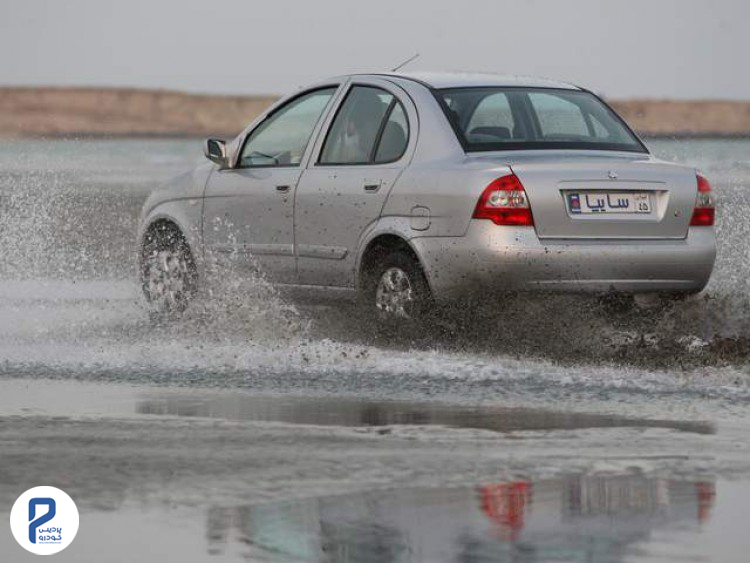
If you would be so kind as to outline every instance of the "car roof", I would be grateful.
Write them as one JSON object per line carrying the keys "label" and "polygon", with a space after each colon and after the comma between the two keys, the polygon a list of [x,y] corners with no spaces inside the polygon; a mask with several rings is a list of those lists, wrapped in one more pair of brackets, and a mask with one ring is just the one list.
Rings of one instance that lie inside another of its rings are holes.
{"label": "car roof", "polygon": [[572,84],[539,77],[516,75],[508,75],[489,73],[457,72],[419,72],[403,72],[371,73],[380,76],[387,76],[417,81],[437,89],[464,87],[514,87],[551,88],[577,90],[582,89]]}

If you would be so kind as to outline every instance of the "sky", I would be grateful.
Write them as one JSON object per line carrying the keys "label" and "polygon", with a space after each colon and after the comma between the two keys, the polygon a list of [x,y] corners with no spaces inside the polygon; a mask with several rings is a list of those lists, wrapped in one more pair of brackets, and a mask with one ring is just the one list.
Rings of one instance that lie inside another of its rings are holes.
{"label": "sky", "polygon": [[386,71],[418,52],[420,57],[405,68],[411,70],[462,70],[535,75],[576,83],[611,98],[750,99],[750,0],[381,0],[366,2],[358,0],[213,0],[0,0],[0,85],[104,86],[154,88],[226,94],[282,94],[327,76],[349,73]]}

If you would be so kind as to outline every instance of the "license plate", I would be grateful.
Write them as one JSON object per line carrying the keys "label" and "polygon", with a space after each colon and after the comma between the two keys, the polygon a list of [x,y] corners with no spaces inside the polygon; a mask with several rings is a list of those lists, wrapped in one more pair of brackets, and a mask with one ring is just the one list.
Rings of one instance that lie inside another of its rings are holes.
{"label": "license plate", "polygon": [[567,192],[566,197],[568,209],[571,214],[611,214],[616,213],[649,214],[652,210],[649,192],[621,192]]}

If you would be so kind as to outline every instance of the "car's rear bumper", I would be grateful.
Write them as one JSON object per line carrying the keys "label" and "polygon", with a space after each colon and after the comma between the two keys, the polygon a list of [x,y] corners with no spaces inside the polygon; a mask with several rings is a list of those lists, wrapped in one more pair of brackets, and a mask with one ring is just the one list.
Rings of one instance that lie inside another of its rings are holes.
{"label": "car's rear bumper", "polygon": [[500,227],[486,220],[472,220],[466,235],[462,237],[427,237],[411,239],[413,246],[419,255],[435,297],[439,300],[448,299],[481,290],[510,291],[619,292],[697,292],[704,288],[712,272],[716,250],[714,229],[705,227],[691,228],[686,239],[650,240],[561,240],[539,241],[533,228]]}

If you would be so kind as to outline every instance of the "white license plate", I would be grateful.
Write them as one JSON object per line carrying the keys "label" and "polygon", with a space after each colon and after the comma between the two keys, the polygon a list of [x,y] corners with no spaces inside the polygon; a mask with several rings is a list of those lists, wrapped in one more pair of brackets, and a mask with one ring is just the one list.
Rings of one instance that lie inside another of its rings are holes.
{"label": "white license plate", "polygon": [[566,192],[566,201],[570,214],[609,214],[616,213],[649,214],[652,210],[649,192],[586,192]]}

